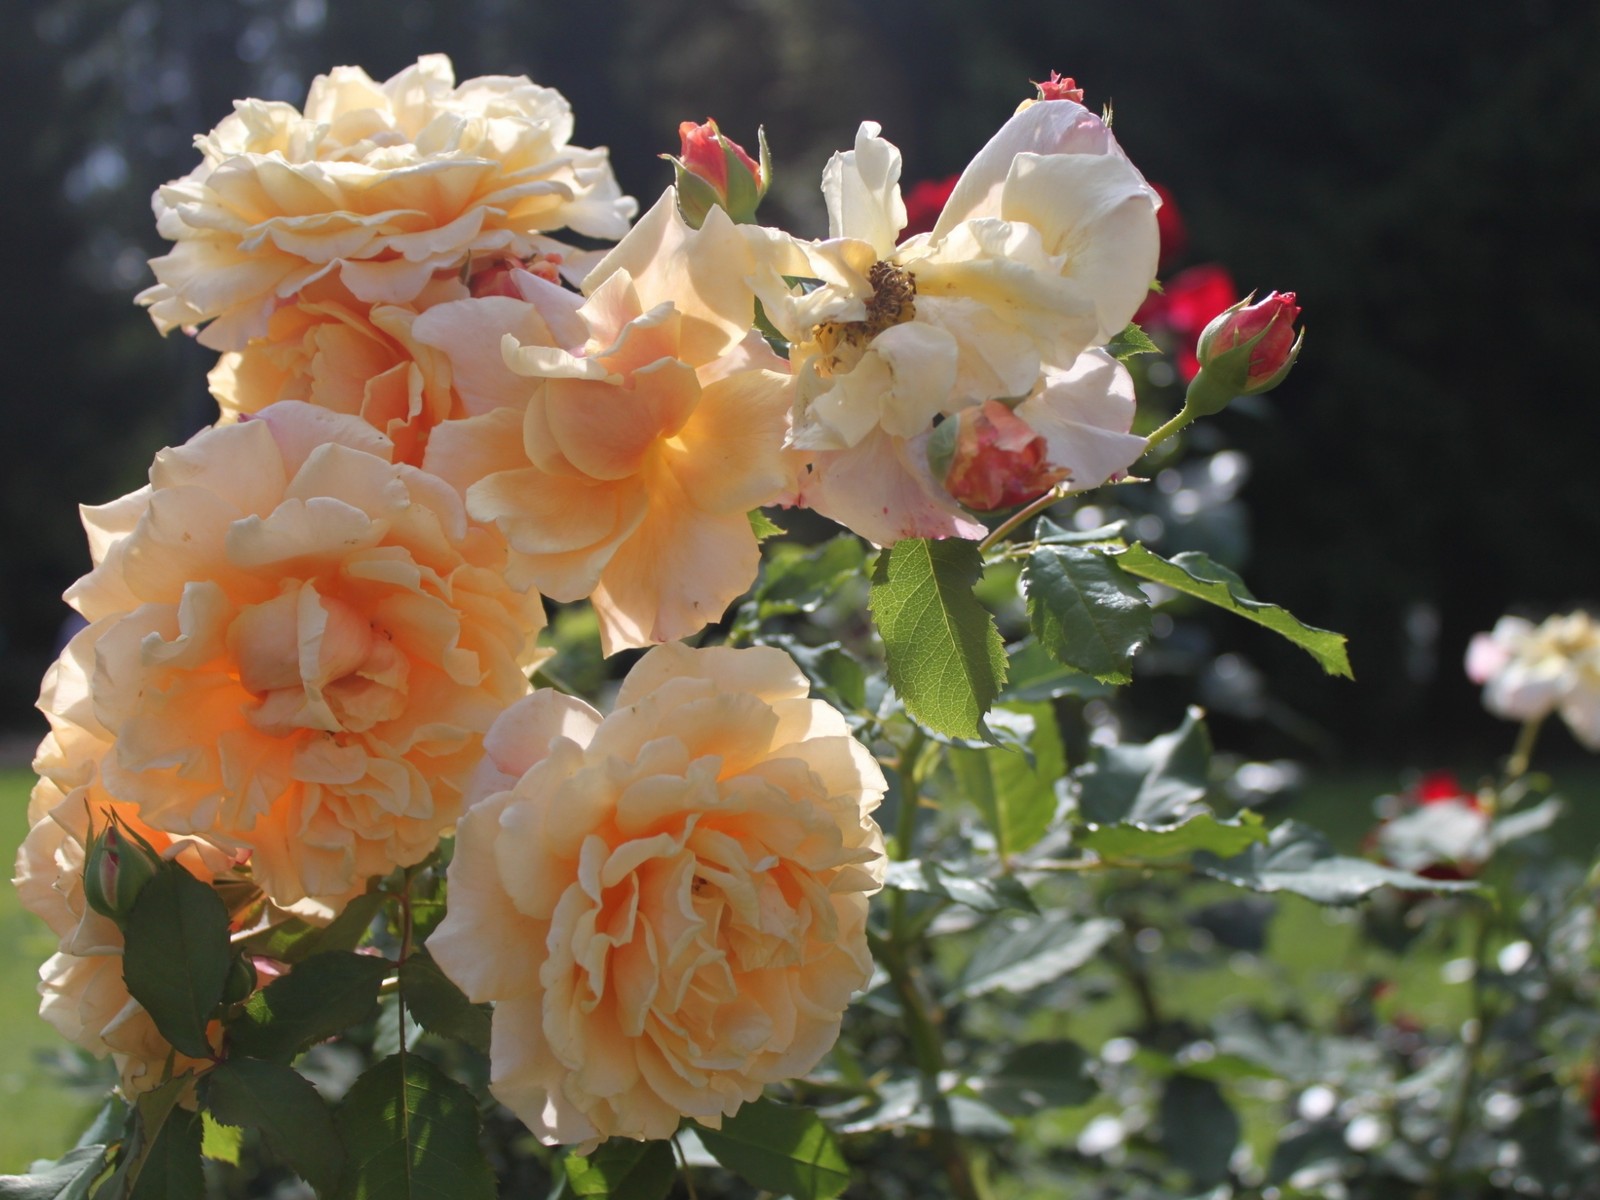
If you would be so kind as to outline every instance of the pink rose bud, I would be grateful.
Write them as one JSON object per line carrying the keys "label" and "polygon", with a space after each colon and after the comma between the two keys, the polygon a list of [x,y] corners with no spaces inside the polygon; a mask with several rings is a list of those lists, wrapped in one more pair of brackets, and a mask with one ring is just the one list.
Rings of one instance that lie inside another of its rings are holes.
{"label": "pink rose bud", "polygon": [[1019,506],[1031,501],[1068,476],[1068,472],[1047,463],[1047,441],[1000,401],[991,400],[960,413],[954,448],[945,480],[946,488],[955,499],[973,512],[987,512]]}
{"label": "pink rose bud", "polygon": [[1044,101],[1057,100],[1067,100],[1080,104],[1084,102],[1084,90],[1078,86],[1073,78],[1061,76],[1058,72],[1052,71],[1049,80],[1044,82],[1032,81],[1039,92],[1039,99]]}
{"label": "pink rose bud", "polygon": [[1220,314],[1202,331],[1196,351],[1200,372],[1190,384],[1185,404],[1199,415],[1221,411],[1235,396],[1262,393],[1276,386],[1289,373],[1303,345],[1303,331],[1297,331],[1294,324],[1301,311],[1293,293],[1273,293],[1251,305],[1249,296]]}
{"label": "pink rose bud", "polygon": [[680,124],[681,151],[678,157],[663,155],[675,164],[680,208],[686,221],[695,228],[699,227],[712,206],[721,206],[735,222],[750,223],[770,183],[770,159],[763,131],[758,131],[760,158],[754,160],[744,148],[721,133],[713,119],[701,124],[686,121]]}
{"label": "pink rose bud", "polygon": [[113,812],[106,826],[98,833],[91,832],[86,854],[83,879],[85,900],[94,911],[122,925],[132,910],[135,901],[144,887],[164,866],[161,857],[145,840],[123,826]]}

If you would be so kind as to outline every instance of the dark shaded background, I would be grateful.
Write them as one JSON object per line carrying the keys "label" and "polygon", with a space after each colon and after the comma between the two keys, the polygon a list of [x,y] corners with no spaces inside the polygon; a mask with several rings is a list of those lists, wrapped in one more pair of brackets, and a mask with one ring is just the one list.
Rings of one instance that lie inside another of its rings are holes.
{"label": "dark shaded background", "polygon": [[[563,91],[576,107],[579,144],[609,144],[623,186],[647,202],[665,185],[678,121],[710,115],[747,144],[764,121],[781,172],[766,217],[801,233],[820,233],[819,168],[869,116],[905,151],[908,182],[955,172],[1051,67],[1078,77],[1092,105],[1114,102],[1117,134],[1142,171],[1172,188],[1189,223],[1194,259],[1225,262],[1243,286],[1298,290],[1311,333],[1301,365],[1261,415],[1229,411],[1217,428],[1254,461],[1246,493],[1255,547],[1243,571],[1258,593],[1351,637],[1358,684],[1333,682],[1253,628],[1229,626],[1229,644],[1261,666],[1283,702],[1327,733],[1337,755],[1419,764],[1508,742],[1507,731],[1482,713],[1458,666],[1468,637],[1513,605],[1537,616],[1596,596],[1597,486],[1595,224],[1600,212],[1600,11],[1595,4],[1511,0],[1492,6],[1363,0],[998,0],[980,5],[960,0],[596,0],[589,4],[395,0],[5,0],[0,79],[6,358],[0,509],[6,543],[0,617],[0,730],[38,731],[30,705],[66,612],[57,595],[87,564],[73,504],[103,501],[139,485],[151,454],[211,419],[203,374],[214,356],[176,336],[163,342],[130,296],[150,279],[143,260],[160,251],[146,197],[197,161],[189,142],[245,94],[301,102],[311,76],[337,63],[358,63],[380,80],[429,50],[452,54],[459,75],[524,72]],[[1280,735],[1235,730],[1223,742],[1281,753]]]}

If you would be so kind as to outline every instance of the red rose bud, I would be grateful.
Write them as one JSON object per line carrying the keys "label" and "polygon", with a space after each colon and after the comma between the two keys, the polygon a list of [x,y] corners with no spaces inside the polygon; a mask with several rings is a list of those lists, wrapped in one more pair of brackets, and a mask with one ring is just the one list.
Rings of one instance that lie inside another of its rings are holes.
{"label": "red rose bud", "polygon": [[144,887],[164,866],[162,858],[142,837],[125,828],[115,813],[109,813],[110,820],[99,834],[91,830],[86,851],[83,882],[86,901],[94,911],[122,925],[132,910],[135,900]]}
{"label": "red rose bud", "polygon": [[1015,507],[1031,501],[1068,476],[1068,472],[1047,463],[1047,441],[1000,401],[990,400],[951,419],[959,422],[950,463],[945,478],[946,488],[955,499],[973,512],[986,512]]}
{"label": "red rose bud", "polygon": [[1073,78],[1061,76],[1058,72],[1052,71],[1049,80],[1044,82],[1032,81],[1039,92],[1038,98],[1043,101],[1058,100],[1067,100],[1080,104],[1084,102],[1084,90],[1077,86]]}
{"label": "red rose bud", "polygon": [[758,131],[759,162],[751,157],[741,146],[721,134],[714,120],[708,119],[704,124],[680,123],[681,152],[679,157],[663,155],[675,164],[680,211],[691,226],[699,229],[711,207],[721,206],[735,222],[750,223],[770,184],[771,172],[770,157],[763,131]]}
{"label": "red rose bud", "polygon": [[1276,386],[1288,374],[1303,345],[1303,333],[1293,326],[1301,311],[1293,293],[1272,293],[1257,303],[1249,304],[1250,296],[1220,314],[1202,331],[1196,351],[1200,370],[1189,386],[1185,405],[1197,416],[1221,411],[1235,396],[1263,393]]}

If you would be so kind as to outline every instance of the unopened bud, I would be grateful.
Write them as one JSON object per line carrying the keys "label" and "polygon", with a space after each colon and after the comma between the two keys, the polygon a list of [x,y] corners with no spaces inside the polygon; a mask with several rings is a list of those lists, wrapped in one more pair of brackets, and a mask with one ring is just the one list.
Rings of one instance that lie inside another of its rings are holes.
{"label": "unopened bud", "polygon": [[990,512],[1014,507],[1030,502],[1067,477],[1068,471],[1049,465],[1047,441],[1001,401],[991,400],[967,409],[944,424],[958,423],[945,480],[946,488],[957,501],[974,512]]}
{"label": "unopened bud", "polygon": [[240,952],[231,962],[224,986],[223,1002],[229,1004],[238,1003],[248,998],[256,990],[258,983],[258,974],[254,963],[249,955]]}
{"label": "unopened bud", "polygon": [[1272,293],[1252,305],[1248,297],[1218,315],[1201,333],[1196,351],[1200,370],[1189,386],[1185,404],[1198,416],[1221,411],[1235,396],[1257,394],[1273,389],[1288,374],[1302,348],[1304,333],[1293,325],[1301,312],[1293,293]]}
{"label": "unopened bud", "polygon": [[770,156],[763,131],[758,131],[759,161],[751,157],[744,148],[721,133],[713,119],[702,123],[684,122],[680,124],[681,151],[678,157],[663,155],[675,164],[680,211],[691,226],[699,228],[713,205],[722,207],[736,223],[753,222],[756,211],[770,184],[771,174]]}
{"label": "unopened bud", "polygon": [[115,813],[108,812],[109,821],[100,833],[91,832],[86,850],[83,882],[86,901],[93,910],[121,925],[131,912],[135,901],[144,887],[164,866],[161,857],[147,841],[125,826]]}

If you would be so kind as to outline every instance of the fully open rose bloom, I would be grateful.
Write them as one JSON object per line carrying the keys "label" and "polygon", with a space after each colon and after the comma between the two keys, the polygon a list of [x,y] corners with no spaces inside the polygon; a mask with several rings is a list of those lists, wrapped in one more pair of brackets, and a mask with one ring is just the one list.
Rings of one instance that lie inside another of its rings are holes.
{"label": "fully open rose bloom", "polygon": [[[808,244],[753,230],[772,247],[758,285],[766,312],[791,342],[796,394],[791,443],[811,454],[814,470],[802,487],[801,502],[883,544],[907,536],[982,535],[923,462],[933,420],[990,401],[1037,397],[1047,410],[1055,404],[1047,370],[1078,373],[1110,385],[1121,365],[1090,373],[1077,362],[1123,329],[1148,291],[1158,258],[1157,198],[1097,117],[1071,100],[1033,102],[1008,121],[961,175],[932,230],[898,242],[908,218],[899,187],[901,153],[869,122],[862,125],[853,150],[833,156],[823,176],[830,239]],[[1142,451],[1143,441],[1128,434],[1131,411],[1104,430],[1121,443],[1112,471],[1124,468]],[[822,285],[806,292],[787,285],[783,277],[812,276]],[[1107,477],[1077,478],[1074,488],[1095,487]],[[1049,466],[1065,468],[1051,447]]]}
{"label": "fully open rose bloom", "polygon": [[669,1137],[685,1114],[714,1128],[769,1084],[809,1071],[836,1041],[845,1004],[872,974],[865,934],[867,898],[883,880],[882,836],[869,816],[887,787],[880,768],[831,707],[808,699],[805,676],[778,649],[689,648],[675,643],[653,649],[632,669],[605,719],[581,701],[544,690],[510,708],[490,733],[476,801],[463,819],[450,872],[450,914],[427,944],[440,965],[476,1002],[494,1001],[490,1089],[546,1143],[590,1143],[615,1135],[641,1139]]}
{"label": "fully open rose bloom", "polygon": [[620,193],[604,150],[570,146],[573,122],[566,98],[523,77],[487,76],[456,85],[448,57],[430,54],[380,85],[356,67],[341,67],[313,81],[303,111],[285,103],[247,100],[198,144],[204,160],[191,174],[163,186],[153,199],[160,233],[177,245],[152,263],[158,282],[139,296],[162,331],[212,322],[200,335],[203,343],[218,350],[241,349],[250,338],[263,336],[277,304],[330,272],[362,303],[403,304],[420,294],[437,272],[458,270],[472,255],[531,257],[541,251],[567,249],[541,234],[565,227],[587,236],[615,239],[624,233],[637,205]]}
{"label": "fully open rose bloom", "polygon": [[1584,611],[1550,617],[1537,626],[1521,617],[1501,617],[1491,632],[1475,635],[1468,649],[1465,666],[1470,679],[1484,686],[1483,703],[1495,715],[1521,721],[1539,720],[1557,711],[1579,741],[1590,750],[1600,750],[1600,623]]}
{"label": "fully open rose bloom", "polygon": [[[99,832],[114,812],[123,825],[206,882],[231,867],[233,857],[199,838],[174,839],[141,823],[133,807],[115,802],[99,784],[98,764],[109,744],[67,725],[42,742],[33,768],[40,774],[29,808],[30,830],[17,855],[14,882],[24,907],[44,920],[58,940],[58,950],[40,968],[41,1015],[64,1037],[99,1057],[113,1056],[125,1095],[131,1098],[162,1083],[172,1049],[147,1013],[129,994],[122,975],[123,936],[115,922],[88,907],[83,890],[83,868],[91,816]],[[176,1054],[172,1067],[174,1074],[211,1065]]]}
{"label": "fully open rose bloom", "polygon": [[[791,391],[785,364],[752,332],[754,252],[721,209],[713,208],[698,231],[683,222],[671,188],[585,282],[591,292],[569,328],[551,320],[549,339],[506,338],[506,364],[524,390],[491,412],[437,429],[423,465],[464,492],[470,514],[502,529],[513,551],[513,578],[561,602],[592,598],[606,653],[687,636],[715,620],[754,579],[761,555],[747,513],[793,493],[794,466],[782,451]],[[542,281],[523,281],[530,294]]]}
{"label": "fully open rose bloom", "polygon": [[504,544],[493,531],[470,523],[454,490],[417,469],[388,462],[389,443],[359,419],[289,402],[242,423],[215,428],[157,456],[147,488],[83,513],[95,566],[67,595],[91,624],[74,638],[52,670],[39,703],[54,723],[111,744],[100,764],[101,785],[113,799],[136,807],[144,824],[175,834],[197,833],[230,850],[248,851],[253,877],[279,906],[335,907],[373,876],[423,859],[457,818],[464,786],[481,752],[481,737],[502,708],[526,693],[534,637],[544,618],[538,596],[515,593],[504,580]]}

